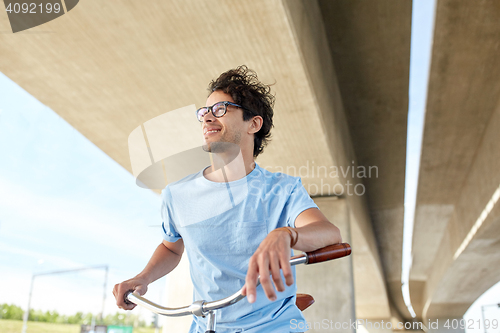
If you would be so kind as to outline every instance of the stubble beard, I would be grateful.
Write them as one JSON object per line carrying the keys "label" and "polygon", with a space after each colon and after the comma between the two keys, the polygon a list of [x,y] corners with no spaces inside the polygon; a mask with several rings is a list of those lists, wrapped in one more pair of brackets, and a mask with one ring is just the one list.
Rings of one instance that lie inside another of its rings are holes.
{"label": "stubble beard", "polygon": [[223,153],[231,151],[237,145],[241,142],[241,134],[238,132],[234,132],[232,133],[227,133],[228,135],[224,134],[219,140],[214,142],[206,143],[201,148],[206,152],[215,153]]}

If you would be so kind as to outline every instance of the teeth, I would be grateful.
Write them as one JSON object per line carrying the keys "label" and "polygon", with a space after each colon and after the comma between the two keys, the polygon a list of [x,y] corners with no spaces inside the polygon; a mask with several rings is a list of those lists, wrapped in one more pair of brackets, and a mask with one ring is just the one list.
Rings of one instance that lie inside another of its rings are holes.
{"label": "teeth", "polygon": [[213,133],[221,131],[219,130],[211,130],[209,131],[205,132],[207,133]]}

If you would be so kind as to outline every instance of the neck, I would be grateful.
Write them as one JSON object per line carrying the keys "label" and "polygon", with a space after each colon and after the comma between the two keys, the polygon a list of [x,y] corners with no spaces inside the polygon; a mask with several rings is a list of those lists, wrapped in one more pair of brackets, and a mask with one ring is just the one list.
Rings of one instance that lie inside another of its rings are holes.
{"label": "neck", "polygon": [[255,168],[255,162],[252,153],[241,150],[236,145],[235,149],[229,149],[226,151],[219,153],[213,153],[211,160],[212,160],[211,167],[206,169],[204,173],[205,178],[214,182],[229,182],[244,178],[246,176]]}

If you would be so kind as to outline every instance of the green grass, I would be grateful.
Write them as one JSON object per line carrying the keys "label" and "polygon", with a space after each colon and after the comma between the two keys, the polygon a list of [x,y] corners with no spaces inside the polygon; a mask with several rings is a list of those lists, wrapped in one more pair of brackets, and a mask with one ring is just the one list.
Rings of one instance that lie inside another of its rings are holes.
{"label": "green grass", "polygon": [[[136,328],[132,331],[135,333],[154,333],[155,331],[155,329],[153,328],[149,328],[143,327],[141,328]],[[160,327],[159,331],[161,332],[162,330]]]}
{"label": "green grass", "polygon": [[[70,324],[60,324],[37,322],[27,322],[27,333],[80,333],[80,325]],[[5,333],[21,333],[23,324],[23,322],[18,320],[0,320],[0,332]]]}
{"label": "green grass", "polygon": [[[27,327],[27,333],[80,333],[80,324],[57,324],[53,323],[33,322],[29,321]],[[18,320],[0,320],[0,333],[21,333],[23,324],[23,322]],[[135,328],[133,333],[154,333],[154,328]]]}

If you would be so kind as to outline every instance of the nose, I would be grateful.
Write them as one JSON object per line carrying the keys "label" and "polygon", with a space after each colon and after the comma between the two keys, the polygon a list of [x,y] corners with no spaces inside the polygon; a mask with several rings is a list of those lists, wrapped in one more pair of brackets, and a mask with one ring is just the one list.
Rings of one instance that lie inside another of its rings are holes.
{"label": "nose", "polygon": [[203,122],[206,123],[212,122],[216,119],[215,118],[211,110],[205,114],[203,118]]}

